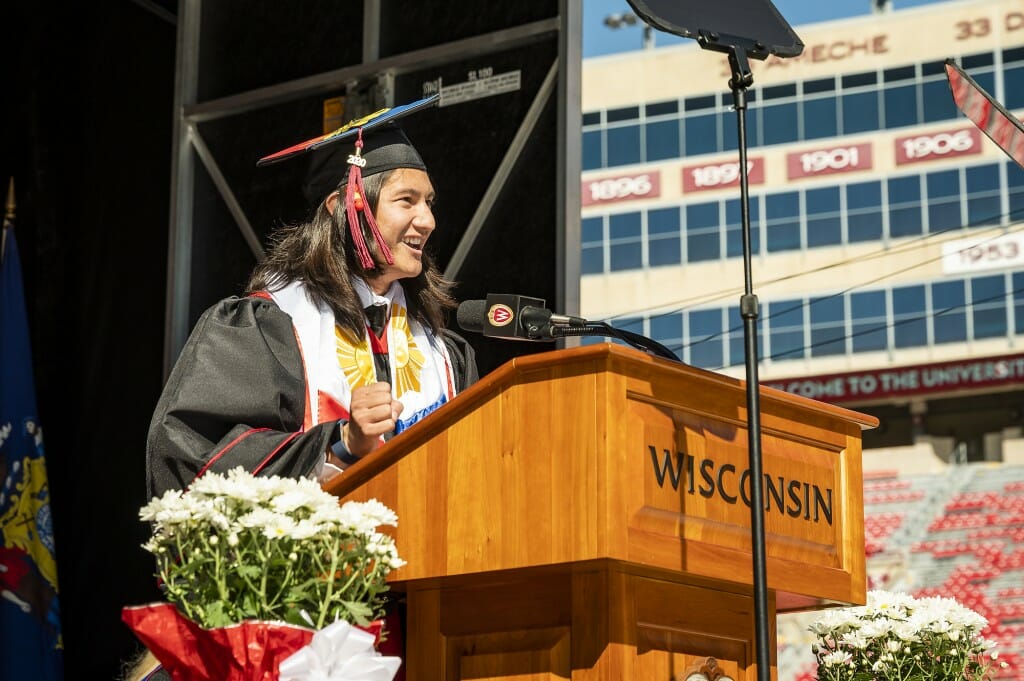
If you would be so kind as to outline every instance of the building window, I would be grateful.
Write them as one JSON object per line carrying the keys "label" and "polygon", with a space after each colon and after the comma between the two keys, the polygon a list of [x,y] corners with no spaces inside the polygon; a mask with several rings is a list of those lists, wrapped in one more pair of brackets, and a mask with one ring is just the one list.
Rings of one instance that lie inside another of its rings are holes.
{"label": "building window", "polygon": [[1015,328],[1015,334],[1024,334],[1024,272],[1017,272],[1012,275],[1013,297]]}
{"label": "building window", "polygon": [[609,268],[611,272],[631,269],[639,269],[642,265],[641,216],[639,212],[628,213],[609,216]]}
{"label": "building window", "polygon": [[681,263],[681,235],[680,212],[679,207],[651,210],[647,211],[648,227],[648,264],[652,267],[668,265],[676,265]]}
{"label": "building window", "polygon": [[689,262],[696,262],[717,259],[721,258],[719,202],[692,204],[686,207],[687,258]]}
{"label": "building window", "polygon": [[1004,106],[1010,110],[1015,110],[1020,108],[1024,108],[1024,65],[1020,65],[1012,68],[1007,68],[1003,71],[1004,89],[1005,96]]}
{"label": "building window", "polygon": [[852,352],[867,352],[883,350],[888,347],[887,331],[888,321],[888,310],[887,299],[884,291],[868,291],[850,294],[851,331]]}
{"label": "building window", "polygon": [[645,141],[646,161],[650,162],[668,159],[677,158],[681,155],[680,148],[679,121],[675,119],[646,123],[645,128]]}
{"label": "building window", "polygon": [[581,275],[603,273],[605,269],[604,260],[604,246],[605,242],[603,217],[583,219],[581,225],[582,252],[581,257]]}
{"label": "building window", "polygon": [[842,95],[842,133],[848,135],[877,130],[880,129],[879,120],[879,101],[877,89],[869,91]]}
{"label": "building window", "polygon": [[610,128],[606,129],[607,143],[608,165],[613,166],[633,164],[641,161],[640,125],[630,125],[630,126]]}
{"label": "building window", "polygon": [[723,366],[722,309],[717,309],[692,311],[688,313],[689,339],[688,351],[690,363],[696,366],[706,368],[717,368]]}
{"label": "building window", "polygon": [[767,145],[793,142],[799,140],[797,103],[783,103],[763,106],[761,110],[763,138],[763,144]]}
{"label": "building window", "polygon": [[911,84],[889,87],[884,91],[883,101],[884,107],[884,128],[894,128],[915,125],[919,118],[917,98],[917,89],[916,85]]}
{"label": "building window", "polygon": [[838,187],[826,187],[818,189],[807,190],[805,195],[807,222],[807,247],[817,247],[842,244],[842,224],[840,206],[840,192]]}
{"label": "building window", "polygon": [[589,170],[598,169],[604,166],[602,155],[602,130],[591,130],[583,132],[582,139],[582,170]]}
{"label": "building window", "polygon": [[901,237],[919,234],[922,232],[920,179],[918,175],[891,179],[887,181],[890,233],[891,237]]}
{"label": "building window", "polygon": [[766,218],[767,248],[768,252],[775,252],[801,249],[799,192],[786,192],[766,196]]}
{"label": "building window", "polygon": [[967,339],[966,309],[965,304],[964,281],[958,281],[932,283],[933,334],[935,343],[961,342]]}
{"label": "building window", "polygon": [[846,335],[845,323],[844,296],[829,296],[829,297],[810,299],[809,308],[811,331],[811,357],[846,354],[845,334]]}
{"label": "building window", "polygon": [[948,82],[945,75],[943,62],[938,62],[942,75],[923,81],[920,85],[922,96],[923,122],[927,123],[954,119],[959,112],[950,94]]}
{"label": "building window", "polygon": [[845,186],[848,229],[848,240],[852,242],[873,241],[881,241],[883,234],[883,223],[881,185],[878,181],[865,182],[852,184]]}
{"label": "building window", "polygon": [[924,285],[907,286],[892,289],[893,327],[894,347],[899,348],[922,346],[927,345],[928,338],[927,329],[927,311]]}
{"label": "building window", "polygon": [[683,315],[680,311],[670,313],[651,316],[649,320],[650,337],[664,345],[678,354],[683,344],[684,333],[683,324]]}
{"label": "building window", "polygon": [[836,100],[834,94],[826,97],[805,100],[802,104],[803,136],[807,140],[831,137],[838,135],[838,122]]}
{"label": "building window", "polygon": [[792,299],[768,304],[769,354],[773,360],[781,360],[800,359],[804,357],[804,308],[803,301],[799,299]]}
{"label": "building window", "polygon": [[974,338],[978,339],[1005,336],[1007,331],[1005,276],[999,275],[971,278],[971,296]]}
{"label": "building window", "polygon": [[684,153],[689,156],[718,152],[718,114],[711,113],[687,117],[684,121],[685,137]]}
{"label": "building window", "polygon": [[959,170],[954,169],[930,173],[926,177],[927,194],[928,228],[930,233],[944,232],[964,226],[960,211],[960,187]]}
{"label": "building window", "polygon": [[1005,222],[1010,223],[1024,219],[1024,170],[1014,162],[1006,162],[1007,189],[1009,214],[1007,221]]}
{"label": "building window", "polygon": [[965,179],[967,198],[967,226],[972,227],[1001,224],[1002,219],[1000,203],[1001,199],[999,169],[998,164],[988,164],[981,166],[967,168],[965,172]]}

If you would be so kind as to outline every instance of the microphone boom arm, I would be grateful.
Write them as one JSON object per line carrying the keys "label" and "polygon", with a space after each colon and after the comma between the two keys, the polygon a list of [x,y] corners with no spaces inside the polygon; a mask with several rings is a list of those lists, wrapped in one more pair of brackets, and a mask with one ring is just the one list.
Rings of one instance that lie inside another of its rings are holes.
{"label": "microphone boom arm", "polygon": [[654,340],[633,332],[616,328],[604,322],[587,322],[581,325],[573,325],[551,324],[551,337],[584,336],[608,336],[617,338],[636,348],[671,361],[682,363],[681,359],[665,346]]}

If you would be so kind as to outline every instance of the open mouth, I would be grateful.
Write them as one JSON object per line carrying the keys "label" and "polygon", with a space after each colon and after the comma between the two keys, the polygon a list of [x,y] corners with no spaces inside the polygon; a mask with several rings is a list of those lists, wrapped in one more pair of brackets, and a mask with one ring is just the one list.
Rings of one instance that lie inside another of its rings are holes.
{"label": "open mouth", "polygon": [[407,246],[413,250],[418,252],[422,252],[423,245],[425,240],[420,237],[409,237],[402,240],[402,243]]}

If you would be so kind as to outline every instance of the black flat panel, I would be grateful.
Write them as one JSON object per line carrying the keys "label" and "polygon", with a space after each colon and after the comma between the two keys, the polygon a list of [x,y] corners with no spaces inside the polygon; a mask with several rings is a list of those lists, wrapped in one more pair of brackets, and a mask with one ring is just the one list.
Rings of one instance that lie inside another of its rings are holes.
{"label": "black flat panel", "polygon": [[285,3],[280,0],[215,0],[203,3],[200,32],[198,100],[200,102],[361,63],[362,55],[363,5],[362,1],[306,0]]}
{"label": "black flat panel", "polygon": [[381,27],[380,56],[385,57],[452,42],[558,16],[558,2],[554,0],[535,0],[531,2],[477,2],[471,3],[446,0],[431,2],[411,2],[407,0],[381,0]]}

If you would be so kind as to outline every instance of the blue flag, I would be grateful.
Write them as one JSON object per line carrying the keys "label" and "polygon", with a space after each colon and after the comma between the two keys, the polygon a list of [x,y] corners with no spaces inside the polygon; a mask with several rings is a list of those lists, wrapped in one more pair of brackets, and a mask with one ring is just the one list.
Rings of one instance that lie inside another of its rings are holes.
{"label": "blue flag", "polygon": [[0,679],[12,681],[30,680],[57,681],[63,678],[63,662],[57,591],[57,575],[49,493],[41,429],[37,417],[29,335],[20,264],[13,226],[6,220],[2,230],[3,252],[0,262]]}

